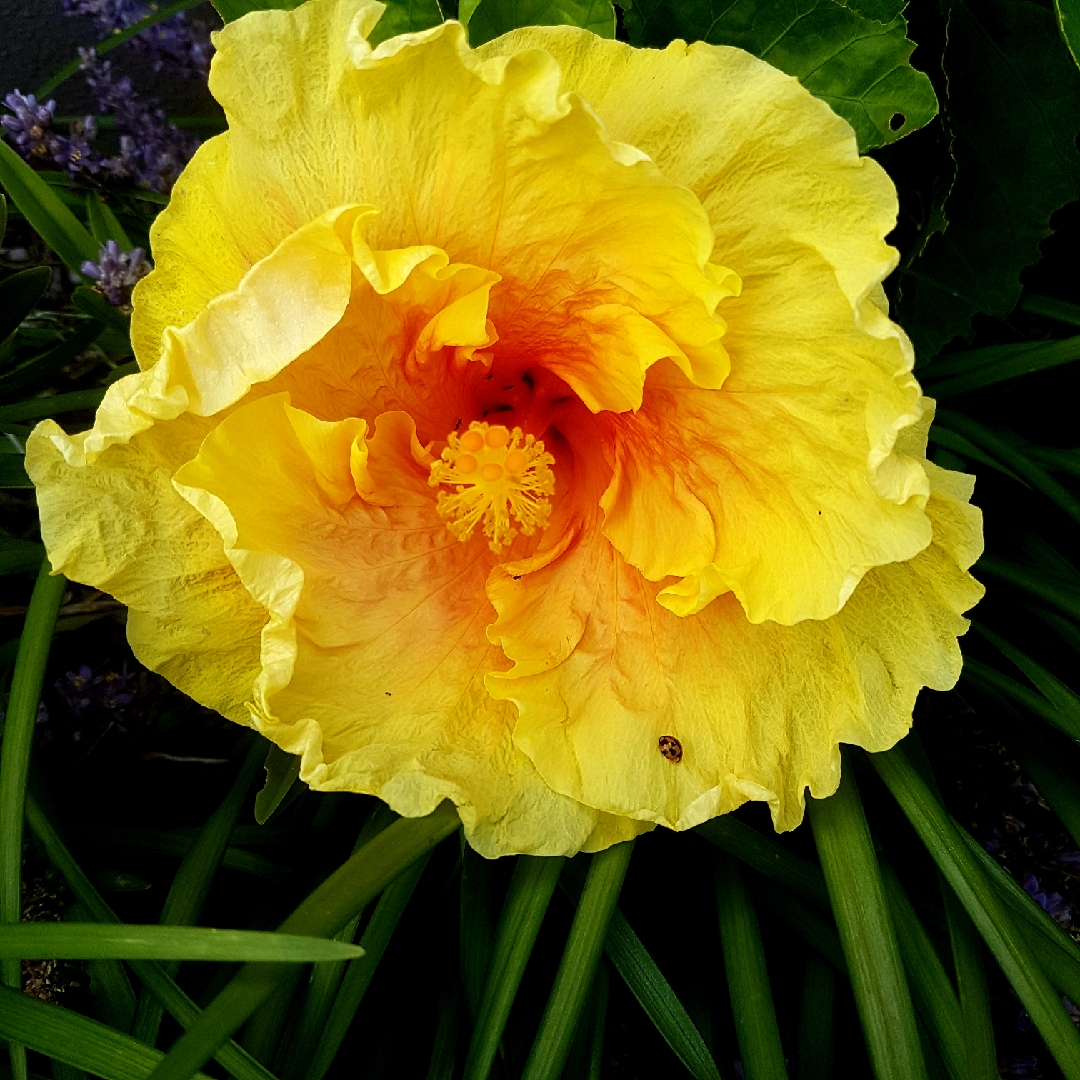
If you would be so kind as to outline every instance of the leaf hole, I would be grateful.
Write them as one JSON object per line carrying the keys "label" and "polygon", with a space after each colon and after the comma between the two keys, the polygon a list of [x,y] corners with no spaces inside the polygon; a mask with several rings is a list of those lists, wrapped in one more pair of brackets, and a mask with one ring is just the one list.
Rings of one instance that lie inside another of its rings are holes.
{"label": "leaf hole", "polygon": [[889,122],[889,126],[892,131],[899,131],[904,125],[906,121],[906,117],[902,112],[897,112],[892,115]]}

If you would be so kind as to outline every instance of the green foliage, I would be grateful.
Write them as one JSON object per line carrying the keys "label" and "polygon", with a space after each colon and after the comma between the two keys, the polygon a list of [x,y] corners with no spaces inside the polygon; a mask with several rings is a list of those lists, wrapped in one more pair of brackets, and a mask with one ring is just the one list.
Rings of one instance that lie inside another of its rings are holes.
{"label": "green foliage", "polygon": [[828,0],[638,0],[626,5],[626,27],[632,44],[658,47],[677,37],[743,48],[802,81],[805,86],[853,125],[862,150],[888,144],[927,124],[937,113],[937,99],[928,77],[908,64],[915,45],[906,38],[907,24],[900,16],[904,3],[881,2],[845,5]]}
{"label": "green foliage", "polygon": [[1004,318],[1020,299],[1020,270],[1039,259],[1039,242],[1049,235],[1050,214],[1075,197],[1080,180],[1080,157],[1074,144],[1080,127],[1080,72],[1062,47],[1051,12],[1027,0],[988,0],[976,6],[957,0],[947,3],[948,38],[943,61],[949,84],[946,121],[957,175],[942,209],[947,226],[927,241],[924,251],[906,267],[897,314],[912,336],[918,357],[927,361],[955,337],[971,338],[971,318],[979,311]]}
{"label": "green foliage", "polygon": [[383,14],[371,35],[370,41],[372,45],[376,45],[389,38],[400,34],[416,32],[428,29],[437,25],[443,21],[443,14],[437,0],[391,0],[387,4],[387,9]]}
{"label": "green foliage", "polygon": [[52,276],[51,270],[47,267],[34,267],[14,274],[0,282],[0,343],[8,339],[31,312],[47,288]]}
{"label": "green foliage", "polygon": [[611,0],[481,0],[477,3],[463,0],[460,10],[462,22],[468,26],[470,43],[475,47],[511,30],[530,25],[568,25],[582,27],[602,37],[611,38],[615,36],[616,16]]}
{"label": "green foliage", "polygon": [[1058,24],[1063,40],[1075,61],[1080,65],[1080,3],[1076,0],[1054,0],[1054,6]]}

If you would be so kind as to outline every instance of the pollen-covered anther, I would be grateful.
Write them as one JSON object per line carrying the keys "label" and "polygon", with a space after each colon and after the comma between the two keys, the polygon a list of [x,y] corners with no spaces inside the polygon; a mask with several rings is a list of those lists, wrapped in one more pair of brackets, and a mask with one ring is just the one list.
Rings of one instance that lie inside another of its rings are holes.
{"label": "pollen-covered anther", "polygon": [[448,485],[453,491],[440,491],[436,508],[453,535],[460,540],[469,540],[479,523],[497,555],[520,533],[531,535],[545,526],[551,512],[550,497],[554,491],[553,456],[545,451],[544,443],[516,428],[473,421],[464,433],[450,433],[440,459],[431,464],[430,482],[433,486]]}

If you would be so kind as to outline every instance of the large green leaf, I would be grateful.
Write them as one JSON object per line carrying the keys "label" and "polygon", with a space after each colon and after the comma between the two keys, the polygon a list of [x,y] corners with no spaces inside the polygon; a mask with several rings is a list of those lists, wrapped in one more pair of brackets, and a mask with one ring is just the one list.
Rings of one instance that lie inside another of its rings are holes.
{"label": "large green leaf", "polygon": [[374,46],[389,38],[400,34],[416,32],[436,26],[443,21],[443,15],[437,0],[389,0],[386,10],[380,19],[370,37],[370,43]]}
{"label": "large green leaf", "polygon": [[1075,61],[1080,65],[1080,0],[1054,0],[1054,6],[1061,35]]}
{"label": "large green leaf", "polygon": [[1052,12],[1027,0],[985,0],[976,6],[953,0],[947,3],[948,38],[943,59],[950,92],[945,107],[958,174],[944,208],[948,226],[932,238],[905,274],[897,312],[923,360],[936,355],[952,338],[970,336],[972,316],[978,312],[1004,317],[1014,307],[1022,291],[1018,272],[1039,259],[1039,244],[1048,234],[1052,212],[1076,197],[1080,176],[1080,157],[1074,143],[1080,124],[1080,73],[1062,45]]}
{"label": "large green leaf", "polygon": [[616,25],[615,12],[611,0],[481,0],[477,3],[464,0],[460,9],[462,21],[468,24],[470,43],[475,47],[513,29],[531,25],[568,25],[582,27],[602,37],[614,38]]}
{"label": "large green leaf", "polygon": [[625,21],[631,44],[661,46],[678,37],[740,47],[799,79],[814,95],[827,102],[854,127],[862,150],[887,144],[927,124],[937,114],[937,99],[928,77],[907,62],[916,45],[906,38],[907,23],[898,16],[904,5],[880,0],[845,5],[828,0],[636,0],[626,6]]}

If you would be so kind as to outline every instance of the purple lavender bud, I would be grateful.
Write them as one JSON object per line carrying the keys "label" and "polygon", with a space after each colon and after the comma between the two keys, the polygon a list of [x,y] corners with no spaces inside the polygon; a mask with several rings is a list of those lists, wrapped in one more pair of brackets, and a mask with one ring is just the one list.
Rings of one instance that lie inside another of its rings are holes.
{"label": "purple lavender bud", "polygon": [[1040,889],[1038,879],[1030,873],[1025,876],[1022,884],[1025,891],[1053,918],[1061,925],[1066,925],[1071,922],[1072,912],[1072,904],[1059,893],[1055,892],[1047,893]]}
{"label": "purple lavender bud", "polygon": [[98,262],[85,261],[81,267],[82,273],[96,282],[96,287],[115,307],[126,304],[131,287],[151,269],[142,248],[136,248],[129,252],[122,252],[115,240],[110,240],[100,248]]}
{"label": "purple lavender bud", "polygon": [[1042,1075],[1038,1067],[1038,1061],[1035,1056],[1028,1057],[1015,1057],[999,1063],[999,1073],[1003,1080],[1041,1080]]}
{"label": "purple lavender bud", "polygon": [[43,105],[39,104],[34,95],[24,95],[17,89],[5,96],[4,103],[13,115],[0,118],[2,124],[21,156],[28,161],[53,156],[49,143],[57,138],[50,130],[55,110],[55,101],[51,100]]}

